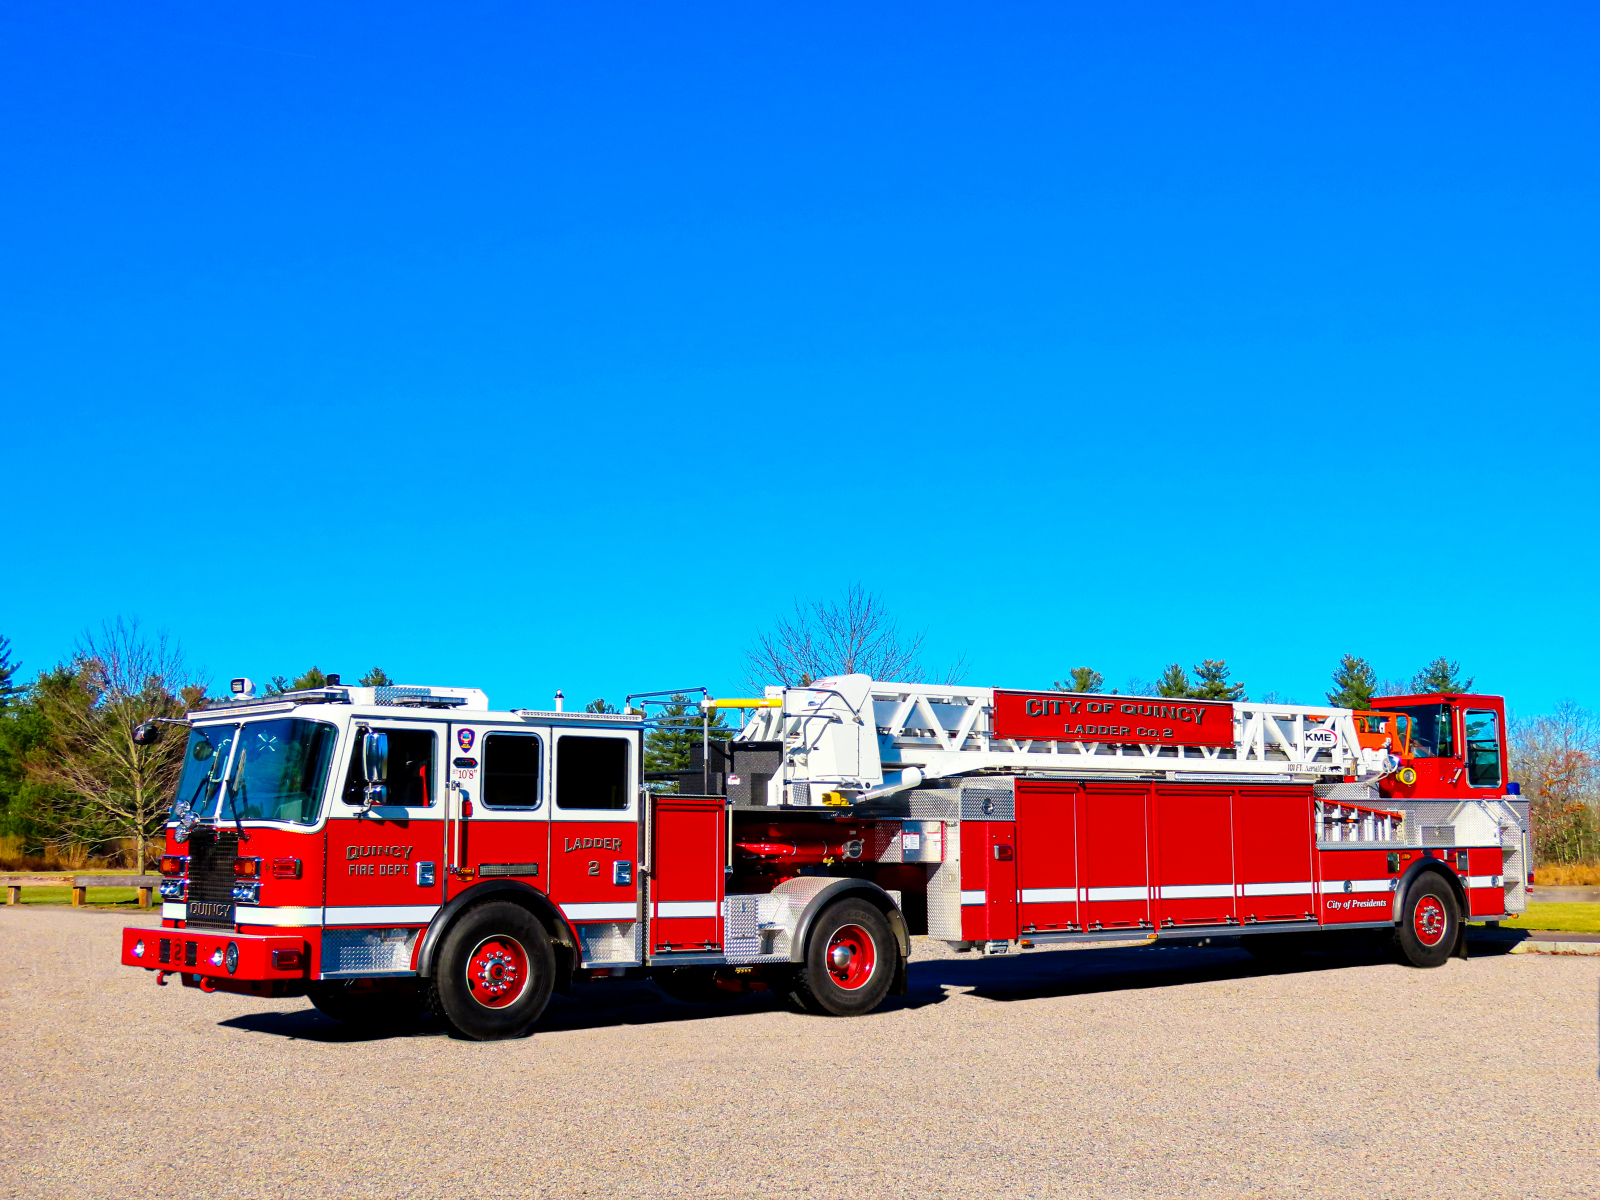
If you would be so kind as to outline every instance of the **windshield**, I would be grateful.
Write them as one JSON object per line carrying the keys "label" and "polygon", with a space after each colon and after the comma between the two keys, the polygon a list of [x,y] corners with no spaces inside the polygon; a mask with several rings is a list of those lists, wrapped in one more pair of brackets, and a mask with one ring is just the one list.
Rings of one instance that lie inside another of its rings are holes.
{"label": "windshield", "polygon": [[266,819],[312,824],[318,817],[325,779],[337,737],[335,725],[294,718],[286,718],[243,725],[236,760],[230,776],[231,804],[225,798],[217,818]]}
{"label": "windshield", "polygon": [[1409,719],[1411,728],[1410,738],[1412,755],[1417,758],[1454,757],[1453,730],[1450,706],[1435,703],[1424,705],[1385,705],[1382,711],[1402,714]]}
{"label": "windshield", "polygon": [[[191,730],[191,743],[178,798],[191,800],[196,815],[203,819],[220,821],[261,819],[313,824],[319,815],[324,785],[338,734],[333,724],[294,718],[283,718],[240,725]],[[239,742],[223,787],[219,785],[232,741]]]}
{"label": "windshield", "polygon": [[175,798],[178,803],[188,803],[196,813],[204,813],[213,806],[226,768],[237,726],[230,724],[191,727],[183,762],[183,768]]}

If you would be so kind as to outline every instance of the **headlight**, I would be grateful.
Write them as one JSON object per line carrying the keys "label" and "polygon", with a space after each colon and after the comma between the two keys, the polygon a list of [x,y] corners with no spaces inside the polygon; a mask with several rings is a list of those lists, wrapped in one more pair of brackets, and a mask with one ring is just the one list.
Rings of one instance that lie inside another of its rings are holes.
{"label": "headlight", "polygon": [[239,949],[236,943],[230,942],[226,949],[224,960],[226,968],[229,974],[235,974],[239,964]]}
{"label": "headlight", "polygon": [[218,948],[212,952],[209,957],[209,961],[212,966],[222,966],[224,956],[222,948]]}
{"label": "headlight", "polygon": [[158,890],[163,900],[180,901],[184,899],[186,884],[181,880],[164,880],[158,885]]}
{"label": "headlight", "polygon": [[232,889],[232,897],[235,902],[253,905],[257,903],[259,897],[260,885],[255,883],[235,884]]}
{"label": "headlight", "polygon": [[142,958],[145,953],[145,942],[141,939],[137,939],[132,948],[132,955],[137,958]]}

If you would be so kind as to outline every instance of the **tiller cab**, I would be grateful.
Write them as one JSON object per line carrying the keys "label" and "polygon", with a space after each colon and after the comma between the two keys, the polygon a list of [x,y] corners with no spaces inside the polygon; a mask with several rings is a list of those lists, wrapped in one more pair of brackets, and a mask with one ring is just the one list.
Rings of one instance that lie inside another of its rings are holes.
{"label": "tiller cab", "polygon": [[[1526,907],[1527,807],[1504,777],[1504,701],[1479,694],[1385,697],[1383,711],[889,683],[853,674],[740,700],[702,697],[687,715],[701,735],[688,770],[645,776],[645,730],[685,710],[649,693],[618,714],[491,709],[483,691],[442,686],[331,687],[256,698],[247,680],[234,681],[238,698],[189,714],[184,764],[161,862],[162,927],[124,930],[121,961],[206,991],[309,998],[323,1013],[353,1024],[396,1027],[429,1010],[456,1033],[481,1040],[524,1035],[572,982],[649,976],[677,998],[707,1000],[768,988],[807,1012],[859,1016],[904,989],[913,933],[988,957],[1043,947],[1229,937],[1261,955],[1299,951],[1332,932],[1384,938],[1411,965],[1436,966],[1464,948],[1466,920],[1496,921]],[[714,738],[717,709],[745,715],[732,740]]]}

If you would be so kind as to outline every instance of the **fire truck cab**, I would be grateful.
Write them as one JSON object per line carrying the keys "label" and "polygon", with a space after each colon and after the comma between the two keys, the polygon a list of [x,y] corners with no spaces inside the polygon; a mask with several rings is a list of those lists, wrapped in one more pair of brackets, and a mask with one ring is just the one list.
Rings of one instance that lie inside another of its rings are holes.
{"label": "fire truck cab", "polygon": [[[643,745],[653,699],[623,714],[491,709],[483,692],[465,687],[338,687],[226,701],[189,714],[184,762],[161,864],[162,928],[124,930],[122,961],[202,989],[266,996],[308,995],[323,1012],[350,1023],[399,1027],[428,1009],[460,1035],[487,1040],[529,1033],[554,992],[578,980],[650,976],[675,997],[710,1001],[765,987],[813,1014],[862,1015],[904,988],[913,932],[986,956],[1053,947],[1233,935],[1258,953],[1291,953],[1331,930],[1383,935],[1414,965],[1436,966],[1464,945],[1465,920],[1497,920],[1525,905],[1526,809],[1504,777],[1504,703],[1490,696],[1397,696],[1381,712],[887,683],[844,675],[743,700],[703,697],[693,713],[705,735],[689,768],[672,779],[645,779]],[[712,739],[711,714],[722,708],[747,717],[731,740]]]}

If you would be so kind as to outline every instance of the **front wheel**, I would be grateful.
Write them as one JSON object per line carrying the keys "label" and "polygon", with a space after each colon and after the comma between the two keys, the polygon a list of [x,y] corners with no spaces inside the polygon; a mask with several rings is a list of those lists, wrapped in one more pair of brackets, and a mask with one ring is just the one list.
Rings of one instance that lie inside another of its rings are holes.
{"label": "front wheel", "polygon": [[544,1011],[553,989],[557,964],[550,938],[540,921],[521,906],[507,902],[489,902],[467,910],[446,933],[436,964],[430,1008],[458,1034],[478,1041],[522,1037],[529,1033]]}
{"label": "front wheel", "polygon": [[1441,966],[1452,955],[1460,930],[1460,916],[1456,899],[1449,885],[1437,875],[1429,872],[1413,882],[1408,890],[1394,938],[1396,949],[1405,961],[1416,967],[1429,968]]}
{"label": "front wheel", "polygon": [[885,915],[865,900],[846,898],[827,907],[812,926],[804,964],[793,976],[790,986],[791,1000],[804,1010],[822,1015],[847,1016],[864,1015],[879,1007],[891,987],[899,960],[899,948]]}

